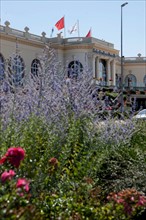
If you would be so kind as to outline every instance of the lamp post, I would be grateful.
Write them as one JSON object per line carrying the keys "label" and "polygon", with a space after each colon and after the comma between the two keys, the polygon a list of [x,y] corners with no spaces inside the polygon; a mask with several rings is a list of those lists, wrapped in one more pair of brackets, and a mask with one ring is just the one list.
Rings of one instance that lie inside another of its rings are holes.
{"label": "lamp post", "polygon": [[123,25],[122,22],[123,24],[122,14],[122,10],[124,6],[128,4],[127,2],[121,5],[121,112],[123,112],[124,108],[123,93]]}

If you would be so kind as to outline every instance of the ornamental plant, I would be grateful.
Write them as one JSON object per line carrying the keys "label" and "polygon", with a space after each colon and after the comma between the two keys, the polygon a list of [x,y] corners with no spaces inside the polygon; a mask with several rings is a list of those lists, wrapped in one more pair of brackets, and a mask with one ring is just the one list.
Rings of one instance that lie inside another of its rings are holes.
{"label": "ornamental plant", "polygon": [[[80,115],[88,114],[93,115],[93,111],[97,109],[95,104],[95,100],[92,99],[93,93],[95,93],[95,86],[92,82],[92,74],[89,69],[85,69],[83,72],[79,73],[77,78],[69,78],[67,68],[65,67],[62,68],[60,64],[57,59],[56,51],[50,47],[46,47],[43,52],[43,54],[39,57],[40,63],[40,67],[37,75],[30,74],[26,75],[20,73],[20,82],[18,85],[12,77],[16,75],[12,67],[13,63],[12,60],[16,61],[15,60],[15,56],[12,56],[10,60],[11,64],[6,68],[5,77],[1,85],[1,107],[2,121],[5,125],[11,118],[12,115],[14,119],[21,121],[28,118],[31,114],[40,115],[44,117],[50,123],[57,123],[59,119],[58,129],[59,129],[60,119],[61,117],[67,124],[69,118],[74,115],[77,117]],[[22,81],[21,80],[21,75],[23,76]],[[16,54],[17,57],[20,54]],[[7,86],[7,89],[4,88]]]}
{"label": "ornamental plant", "polygon": [[146,210],[146,196],[142,193],[137,191],[137,190],[133,188],[131,189],[126,189],[121,191],[117,193],[110,193],[107,198],[109,201],[113,201],[113,203],[121,204],[123,206],[124,210],[124,211],[128,217],[131,217],[137,214],[138,212]]}
{"label": "ornamental plant", "polygon": [[0,164],[4,164],[5,163],[8,161],[9,163],[17,168],[20,166],[20,162],[24,159],[25,153],[24,149],[23,149],[20,147],[10,147],[7,151],[5,155],[0,159]]}
{"label": "ornamental plant", "polygon": [[24,149],[20,147],[12,147],[8,148],[7,152],[1,160],[1,170],[6,168],[7,166],[6,162],[10,163],[8,165],[13,165],[15,170],[17,167],[17,171],[11,170],[6,170],[1,173],[0,181],[1,179],[0,188],[0,198],[1,196],[0,203],[0,219],[21,219],[22,216],[28,219],[27,215],[31,215],[31,213],[29,209],[30,208],[28,205],[30,197],[29,190],[29,181],[25,178],[18,178],[21,172],[20,171],[20,161],[24,159],[25,153]]}
{"label": "ornamental plant", "polygon": [[[25,155],[25,152],[23,148],[19,147],[10,147],[0,161],[0,163],[1,165],[6,163],[7,159],[8,161],[11,165],[12,165],[17,168],[19,168],[21,160],[23,160]],[[16,187],[18,189],[22,189],[26,192],[30,191],[29,190],[29,182],[24,178],[20,178],[17,180]],[[8,170],[10,171],[4,171],[1,175],[1,180],[3,184],[4,182],[5,184],[6,180],[11,180],[16,174],[17,173],[13,170]]]}
{"label": "ornamental plant", "polygon": [[1,179],[2,183],[4,183],[8,180],[11,180],[13,177],[14,176],[17,174],[12,170],[8,170],[10,171],[4,171],[1,175]]}
{"label": "ornamental plant", "polygon": [[21,197],[22,196],[25,194],[22,192],[29,192],[29,182],[24,178],[19,178],[17,181],[16,185],[17,191]]}
{"label": "ornamental plant", "polygon": [[[18,52],[11,57],[5,72],[5,77],[0,85],[1,96],[0,97],[1,125],[2,123],[1,129],[5,130],[8,125],[13,127],[17,122],[17,133],[19,133],[20,127],[20,122],[24,122],[35,116],[45,122],[51,129],[52,136],[56,132],[63,139],[65,138],[70,125],[75,120],[88,120],[89,125],[87,129],[91,130],[87,132],[95,136],[95,131],[99,122],[103,119],[108,122],[101,132],[102,136],[101,138],[105,143],[116,144],[122,141],[124,135],[124,140],[129,140],[135,128],[135,126],[133,122],[128,121],[127,125],[117,124],[109,120],[112,116],[112,112],[108,111],[101,111],[101,109],[105,109],[105,104],[99,94],[99,90],[93,79],[92,69],[86,66],[82,71],[77,73],[77,77],[69,76],[68,73],[68,69],[66,63],[64,67],[62,67],[57,57],[56,51],[50,47],[46,46],[40,56],[38,56],[40,63],[37,74],[24,74],[24,69],[20,74],[19,83],[16,83],[16,78],[14,68],[12,68],[16,61],[15,57],[20,57]],[[12,134],[12,128],[9,134],[11,140]],[[113,124],[112,128],[109,127]]]}
{"label": "ornamental plant", "polygon": [[[0,219],[17,219],[21,220],[26,219],[36,220],[53,219],[96,219],[100,220],[115,219],[128,219],[125,212],[123,204],[110,200],[107,201],[107,195],[113,190],[117,192],[135,185],[137,190],[145,192],[145,126],[142,130],[138,123],[134,124],[132,120],[119,121],[115,121],[108,112],[104,122],[99,117],[100,108],[104,106],[104,101],[98,97],[99,91],[92,80],[92,70],[86,67],[77,77],[68,77],[68,70],[66,65],[62,68],[57,58],[56,52],[50,47],[46,47],[39,58],[40,62],[40,66],[36,75],[30,74],[24,74],[22,83],[16,83],[10,75],[9,70],[13,74],[14,69],[9,66],[6,70],[5,77],[1,85],[0,107],[1,115],[1,148],[0,152],[1,158],[1,174],[8,171],[9,177],[6,182],[7,175],[3,177],[4,182],[0,186],[0,204],[1,208],[0,213]],[[9,170],[12,165],[16,175],[12,176]],[[6,153],[7,146],[22,146],[20,147],[10,147]],[[139,211],[136,207],[136,216]],[[7,89],[3,86],[7,85]],[[143,207],[139,209],[143,211]]]}
{"label": "ornamental plant", "polygon": [[58,164],[58,160],[56,158],[53,158],[49,159],[49,164],[52,166],[57,166]]}

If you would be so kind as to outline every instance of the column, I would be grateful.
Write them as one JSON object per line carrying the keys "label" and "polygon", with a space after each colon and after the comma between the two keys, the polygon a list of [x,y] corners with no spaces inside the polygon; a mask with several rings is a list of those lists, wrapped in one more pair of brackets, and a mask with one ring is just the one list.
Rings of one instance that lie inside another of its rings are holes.
{"label": "column", "polygon": [[110,86],[112,85],[112,81],[110,80],[112,80],[111,71],[111,59],[108,59],[107,62],[107,85]]}
{"label": "column", "polygon": [[99,81],[100,76],[99,73],[100,73],[99,66],[99,57],[96,57],[96,77]]}
{"label": "column", "polygon": [[92,65],[93,75],[94,80],[96,77],[95,64],[95,60],[96,56],[94,54],[93,56],[92,60],[93,58],[92,63]]}
{"label": "column", "polygon": [[115,78],[116,71],[115,70],[116,68],[115,64],[115,60],[113,60],[112,63],[112,78],[113,86],[117,85],[116,84],[116,78],[115,80],[116,76]]}

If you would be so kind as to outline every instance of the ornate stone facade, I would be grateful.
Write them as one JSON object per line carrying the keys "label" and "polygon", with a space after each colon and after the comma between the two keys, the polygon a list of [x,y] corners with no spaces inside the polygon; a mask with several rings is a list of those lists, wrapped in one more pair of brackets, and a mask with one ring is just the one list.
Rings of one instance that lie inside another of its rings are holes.
{"label": "ornate stone facade", "polygon": [[[30,33],[28,27],[24,27],[24,31],[16,30],[10,27],[10,23],[6,21],[4,26],[0,26],[0,75],[2,79],[2,77],[5,66],[5,61],[14,53],[19,50],[20,57],[23,62],[25,66],[25,74],[29,74],[35,66],[36,61],[43,50],[45,45],[50,45],[56,50],[59,60],[63,66],[67,65],[67,68],[69,68],[74,72],[79,64],[79,68],[83,68],[86,66],[92,69],[93,73],[93,77],[98,85],[105,86],[120,87],[120,82],[121,66],[119,54],[119,50],[114,48],[114,44],[101,40],[92,37],[88,38],[84,37],[64,38],[61,36],[61,32],[57,37],[51,38],[47,38],[44,31],[41,36],[35,35]],[[146,90],[146,57],[141,57],[141,53],[136,57],[124,57],[124,87],[135,90]]]}

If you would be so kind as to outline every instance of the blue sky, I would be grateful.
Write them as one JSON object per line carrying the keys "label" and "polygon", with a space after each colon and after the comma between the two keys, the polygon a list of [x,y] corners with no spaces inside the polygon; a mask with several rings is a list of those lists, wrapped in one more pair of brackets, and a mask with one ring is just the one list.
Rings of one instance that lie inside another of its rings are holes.
{"label": "blue sky", "polygon": [[[56,29],[55,24],[59,19],[65,15],[65,29],[66,37],[78,37],[77,33],[70,35],[67,30],[74,25],[77,20],[79,20],[79,29],[81,37],[86,35],[91,27],[92,29],[92,36],[99,39],[102,39],[111,43],[113,43],[116,49],[120,50],[121,46],[121,5],[127,1],[115,0],[111,1],[109,0],[105,1],[93,0],[74,0],[70,1],[68,0],[64,1],[60,0],[56,1],[44,0],[24,0],[26,1],[20,0],[0,0],[0,11],[1,23],[3,26],[7,19],[11,24],[10,26],[15,29],[24,31],[24,27],[28,26],[30,30],[29,32],[40,36],[43,31],[46,32],[46,36],[50,37],[52,27],[54,27],[53,38],[60,32]],[[123,8],[123,55],[127,57],[133,57],[140,53],[144,56],[146,56],[146,0],[129,0],[127,5]]]}

